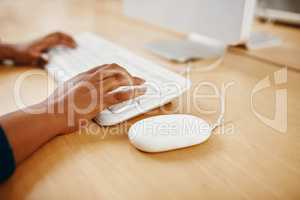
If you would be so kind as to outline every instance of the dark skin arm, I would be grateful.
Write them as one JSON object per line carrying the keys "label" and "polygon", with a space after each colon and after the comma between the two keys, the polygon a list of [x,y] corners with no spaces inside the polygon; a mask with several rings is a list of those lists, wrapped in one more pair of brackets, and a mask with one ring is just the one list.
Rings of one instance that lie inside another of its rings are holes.
{"label": "dark skin arm", "polygon": [[[123,102],[141,95],[145,94],[145,89],[139,89],[110,93],[115,89],[121,86],[136,86],[144,83],[143,79],[131,75],[123,68],[116,64],[110,64],[108,65],[103,65],[82,73],[69,80],[64,84],[59,86],[54,93],[45,100],[27,108],[34,109],[42,109],[43,111],[36,114],[32,114],[22,110],[18,110],[0,117],[0,122],[1,126],[4,130],[13,150],[15,160],[17,164],[21,162],[49,140],[59,135],[64,134],[71,133],[79,129],[81,120],[91,120],[99,113],[112,105]],[[88,112],[84,112],[76,111],[75,107],[80,108],[86,108],[95,103]],[[47,110],[49,106],[53,106],[54,111]],[[63,108],[63,112],[58,112],[58,107]],[[70,118],[69,113],[73,113],[75,118]],[[87,89],[85,84],[89,84],[91,88]],[[96,94],[93,97],[92,93]]]}
{"label": "dark skin arm", "polygon": [[47,62],[42,56],[43,53],[45,53],[52,48],[56,46],[61,45],[71,48],[76,48],[76,43],[72,38],[66,34],[60,32],[56,32],[48,35],[32,42],[24,44],[20,44],[16,45],[12,44],[7,44],[0,42],[0,62],[8,59],[13,61],[15,65],[27,65],[39,67],[43,67]]}
{"label": "dark skin arm", "polygon": [[[22,110],[18,110],[0,117],[0,125],[3,128],[13,150],[15,162],[18,164],[35,151],[42,145],[57,135],[70,133],[79,129],[80,121],[93,119],[98,113],[110,106],[139,96],[145,93],[144,89],[139,89],[127,91],[122,91],[114,93],[109,93],[120,86],[139,85],[143,84],[144,80],[130,75],[127,71],[117,64],[107,64],[84,72],[69,80],[58,88],[49,98],[44,101],[29,107],[31,109],[42,109],[43,111],[37,114],[33,114]],[[48,62],[41,55],[59,44],[70,48],[75,48],[76,44],[72,38],[64,33],[56,32],[29,43],[27,44],[16,45],[0,43],[0,62],[8,59],[13,60],[15,65],[24,65],[42,67]],[[93,102],[95,103],[88,113],[79,113],[74,107],[84,108],[88,107]],[[74,113],[74,118],[70,121],[68,113]],[[52,106],[55,110],[50,112],[48,106]],[[92,86],[92,90],[87,90],[86,85]],[[57,111],[59,107],[64,108],[62,112]]]}

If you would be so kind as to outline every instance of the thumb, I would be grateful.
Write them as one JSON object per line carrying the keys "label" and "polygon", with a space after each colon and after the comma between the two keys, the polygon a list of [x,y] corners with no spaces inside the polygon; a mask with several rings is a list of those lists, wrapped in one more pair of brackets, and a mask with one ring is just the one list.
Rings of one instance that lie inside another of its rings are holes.
{"label": "thumb", "polygon": [[32,58],[32,62],[33,60],[32,65],[40,67],[44,67],[48,62],[48,59],[42,54],[38,52],[32,52],[31,55],[33,59]]}

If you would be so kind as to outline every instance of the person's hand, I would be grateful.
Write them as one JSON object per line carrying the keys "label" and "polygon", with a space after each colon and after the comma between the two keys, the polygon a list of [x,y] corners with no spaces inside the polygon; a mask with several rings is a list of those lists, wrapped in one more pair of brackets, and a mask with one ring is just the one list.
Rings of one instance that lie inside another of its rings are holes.
{"label": "person's hand", "polygon": [[17,45],[15,45],[15,51],[14,60],[15,64],[20,65],[28,65],[42,67],[47,63],[47,60],[42,57],[42,54],[45,53],[50,50],[50,49],[59,45],[62,45],[69,48],[75,48],[76,44],[73,38],[70,36],[64,33],[59,32],[55,32],[48,35],[39,39],[34,41],[27,44]]}
{"label": "person's hand", "polygon": [[[68,81],[58,87],[51,96],[41,103],[17,110],[0,117],[1,126],[4,130],[14,154],[14,159],[18,164],[30,155],[45,143],[58,135],[62,134],[71,133],[81,128],[81,125],[86,125],[87,121],[93,118],[99,113],[109,106],[134,98],[145,93],[145,89],[139,89],[123,91],[115,90],[121,86],[140,85],[144,83],[143,79],[131,75],[123,68],[115,64],[101,66],[80,74]],[[142,86],[134,88],[142,88]]]}
{"label": "person's hand", "polygon": [[123,68],[116,64],[109,64],[94,68],[90,70],[80,74],[64,83],[63,85],[59,86],[49,98],[43,104],[48,106],[48,112],[53,112],[52,116],[54,116],[55,125],[58,130],[58,134],[70,133],[76,131],[82,123],[94,118],[99,113],[105,109],[113,105],[136,97],[144,94],[146,90],[144,87],[135,87],[135,89],[117,91],[112,93],[112,91],[122,86],[136,86],[144,83],[143,79],[131,75]]}

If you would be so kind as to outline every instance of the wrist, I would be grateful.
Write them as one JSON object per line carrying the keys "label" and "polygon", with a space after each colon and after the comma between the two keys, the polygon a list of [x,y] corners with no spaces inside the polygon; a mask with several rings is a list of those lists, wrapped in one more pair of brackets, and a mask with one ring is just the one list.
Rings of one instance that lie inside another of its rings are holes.
{"label": "wrist", "polygon": [[47,100],[33,106],[36,112],[40,113],[42,117],[47,124],[47,125],[51,127],[50,131],[54,134],[52,135],[55,136],[63,134],[71,133],[77,130],[79,125],[76,123],[78,123],[75,119],[71,120],[68,119],[68,113],[67,109],[60,110],[62,109],[56,104],[58,103],[53,103],[53,104]]}
{"label": "wrist", "polygon": [[59,130],[57,129],[56,122],[54,116],[48,113],[41,104],[35,104],[37,105],[30,106],[24,109],[15,111],[7,114],[3,116],[1,116],[0,120],[1,126],[5,132],[7,136],[9,142],[13,150],[15,159],[17,163],[21,162],[39,147],[59,134]]}
{"label": "wrist", "polygon": [[25,109],[25,113],[26,111],[26,110],[30,112],[28,113],[32,113],[33,117],[34,118],[38,119],[39,123],[40,123],[41,127],[45,127],[44,132],[50,136],[48,137],[54,137],[60,134],[63,129],[61,121],[62,118],[63,117],[58,114],[48,109],[48,105],[46,103],[42,102],[37,104],[36,104]]}

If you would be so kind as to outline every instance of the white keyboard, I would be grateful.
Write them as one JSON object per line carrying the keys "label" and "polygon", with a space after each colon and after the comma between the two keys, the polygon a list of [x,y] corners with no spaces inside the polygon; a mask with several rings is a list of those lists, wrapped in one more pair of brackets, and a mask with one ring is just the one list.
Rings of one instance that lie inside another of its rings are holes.
{"label": "white keyboard", "polygon": [[60,83],[65,81],[73,77],[79,73],[104,64],[116,63],[128,70],[128,72],[134,76],[138,76],[146,80],[145,85],[147,88],[146,94],[129,101],[124,102],[110,107],[99,114],[95,120],[101,125],[109,126],[117,124],[138,115],[163,105],[169,102],[173,99],[179,96],[190,87],[190,81],[175,73],[133,54],[127,50],[118,46],[91,33],[84,33],[74,37],[78,45],[77,49],[68,49],[59,47],[51,50],[49,54],[50,61],[46,68],[51,75]]}

